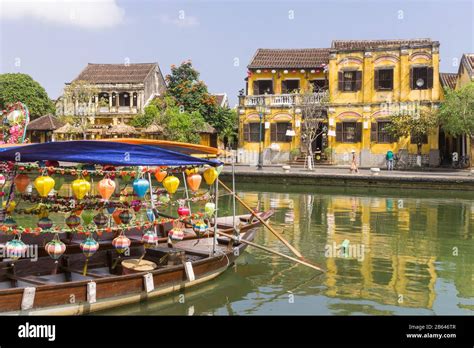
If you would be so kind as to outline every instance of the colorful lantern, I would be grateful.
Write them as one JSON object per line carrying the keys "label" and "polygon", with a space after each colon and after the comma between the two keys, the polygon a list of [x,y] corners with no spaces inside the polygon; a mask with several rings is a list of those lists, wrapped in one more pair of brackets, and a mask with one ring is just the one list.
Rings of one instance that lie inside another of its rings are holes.
{"label": "colorful lantern", "polygon": [[66,225],[71,229],[75,229],[76,228],[80,225],[81,221],[80,217],[74,214],[72,214],[68,216],[65,221]]}
{"label": "colorful lantern", "polygon": [[128,250],[131,244],[131,240],[128,237],[127,238],[123,232],[121,234],[112,240],[112,244],[119,254],[121,254]]}
{"label": "colorful lantern", "polygon": [[30,181],[29,177],[25,174],[17,174],[14,179],[14,183],[17,189],[20,193],[24,193],[26,189],[30,182]]}
{"label": "colorful lantern", "polygon": [[52,177],[48,176],[41,176],[36,178],[34,182],[34,186],[38,192],[41,197],[47,197],[50,192],[54,187],[55,185],[55,181]]}
{"label": "colorful lantern", "polygon": [[116,207],[114,206],[109,206],[108,208],[107,206],[107,211],[109,214],[113,214],[116,209]]}
{"label": "colorful lantern", "polygon": [[[14,201],[10,201],[7,210],[6,208],[7,213],[11,213],[15,210],[16,206],[16,202]],[[7,201],[5,201],[2,203],[2,207],[5,208],[7,207]]]}
{"label": "colorful lantern", "polygon": [[120,218],[121,210],[116,209],[113,213],[112,216],[112,217],[114,221],[117,225],[121,224],[122,222]]}
{"label": "colorful lantern", "polygon": [[167,176],[167,172],[162,170],[163,169],[159,168],[155,171],[154,175],[157,181],[161,183],[165,178]]}
{"label": "colorful lantern", "polygon": [[105,178],[98,182],[98,189],[99,193],[104,200],[108,201],[114,192],[116,187],[116,185],[114,181],[108,178]]}
{"label": "colorful lantern", "polygon": [[215,168],[211,167],[211,168],[206,169],[203,174],[203,176],[205,180],[208,185],[212,185],[214,183],[218,176],[218,173]]}
{"label": "colorful lantern", "polygon": [[92,223],[94,217],[93,212],[92,210],[86,210],[81,214],[81,218],[82,216],[84,226],[86,226]]}
{"label": "colorful lantern", "polygon": [[102,228],[107,225],[108,221],[108,219],[104,213],[101,212],[99,213],[93,217],[93,220],[96,225],[98,228]]}
{"label": "colorful lantern", "polygon": [[130,205],[131,205],[132,209],[136,212],[137,212],[141,209],[142,203],[140,200],[136,200],[132,201]]}
{"label": "colorful lantern", "polygon": [[201,175],[196,173],[194,173],[187,176],[187,180],[188,186],[191,190],[191,191],[195,192],[199,189],[202,179]]}
{"label": "colorful lantern", "polygon": [[198,168],[189,168],[191,169],[186,169],[185,172],[186,175],[188,176],[192,174],[198,173]]}
{"label": "colorful lantern", "polygon": [[45,230],[51,229],[53,225],[53,221],[47,217],[43,217],[37,222],[37,226]]}
{"label": "colorful lantern", "polygon": [[5,176],[2,174],[0,174],[0,186],[3,186],[5,184],[6,180]]}
{"label": "colorful lantern", "polygon": [[208,225],[202,220],[197,220],[193,225],[193,230],[196,234],[197,237],[201,237],[207,230],[208,229]]}
{"label": "colorful lantern", "polygon": [[80,243],[80,247],[83,253],[86,257],[87,258],[91,257],[99,248],[99,243],[90,236],[88,236],[84,241]]}
{"label": "colorful lantern", "polygon": [[176,177],[171,175],[171,176],[166,177],[163,181],[163,185],[169,194],[174,194],[177,190],[179,186],[180,182],[180,180]]}
{"label": "colorful lantern", "polygon": [[163,204],[168,204],[170,201],[170,197],[166,194],[164,194],[159,196],[159,202]]}
{"label": "colorful lantern", "polygon": [[135,179],[133,183],[133,189],[135,193],[139,198],[143,198],[149,189],[149,184],[148,180],[142,178],[140,179]]}
{"label": "colorful lantern", "polygon": [[211,202],[209,202],[205,204],[205,212],[209,217],[214,215],[215,209],[215,203]]}
{"label": "colorful lantern", "polygon": [[150,248],[156,246],[157,242],[158,242],[158,238],[154,231],[148,231],[143,235],[142,239],[142,243],[143,242],[146,248]]}
{"label": "colorful lantern", "polygon": [[168,232],[168,236],[169,238],[172,242],[173,243],[183,240],[184,236],[184,234],[183,230],[175,228],[173,228]]}
{"label": "colorful lantern", "polygon": [[151,209],[147,209],[146,214],[149,221],[152,222],[155,220],[155,216],[153,210]]}
{"label": "colorful lantern", "polygon": [[87,180],[83,179],[77,179],[72,182],[72,188],[74,195],[77,199],[81,199],[90,191],[91,187],[90,183]]}
{"label": "colorful lantern", "polygon": [[54,238],[49,242],[44,247],[49,256],[55,260],[58,260],[64,253],[66,249],[66,245],[61,241],[59,239],[58,235],[56,234]]}
{"label": "colorful lantern", "polygon": [[25,255],[25,253],[28,247],[27,246],[20,238],[15,238],[5,244],[6,250],[6,256],[11,259],[16,260],[20,258]]}
{"label": "colorful lantern", "polygon": [[182,218],[190,215],[190,210],[187,206],[183,205],[181,205],[178,209],[178,215]]}
{"label": "colorful lantern", "polygon": [[128,210],[122,210],[119,215],[119,217],[122,223],[124,224],[128,224],[130,221],[132,217],[132,216]]}
{"label": "colorful lantern", "polygon": [[218,174],[219,175],[220,175],[224,167],[225,166],[221,165],[217,167],[216,166],[216,170]]}

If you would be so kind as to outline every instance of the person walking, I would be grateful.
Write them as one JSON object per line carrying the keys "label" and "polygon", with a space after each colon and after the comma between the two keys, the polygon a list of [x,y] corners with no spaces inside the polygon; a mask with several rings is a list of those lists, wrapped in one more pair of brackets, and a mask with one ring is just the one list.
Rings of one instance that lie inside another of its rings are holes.
{"label": "person walking", "polygon": [[350,173],[359,173],[358,168],[356,161],[356,159],[355,150],[352,150],[352,160],[350,169]]}
{"label": "person walking", "polygon": [[394,163],[394,155],[392,151],[390,150],[388,150],[386,154],[386,160],[387,170],[389,171],[393,171]]}

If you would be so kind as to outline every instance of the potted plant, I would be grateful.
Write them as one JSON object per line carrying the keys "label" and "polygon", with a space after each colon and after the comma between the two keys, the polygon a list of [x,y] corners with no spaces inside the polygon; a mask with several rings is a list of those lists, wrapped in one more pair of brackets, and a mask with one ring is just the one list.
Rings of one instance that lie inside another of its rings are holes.
{"label": "potted plant", "polygon": [[300,149],[294,149],[290,150],[290,159],[291,161],[295,161],[300,154],[301,154]]}

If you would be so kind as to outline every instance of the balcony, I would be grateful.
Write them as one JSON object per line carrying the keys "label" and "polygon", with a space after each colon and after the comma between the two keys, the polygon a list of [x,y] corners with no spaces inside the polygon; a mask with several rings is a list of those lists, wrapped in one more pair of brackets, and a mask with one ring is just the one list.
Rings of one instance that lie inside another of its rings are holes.
{"label": "balcony", "polygon": [[[301,97],[297,94],[275,94],[273,95],[257,95],[239,96],[239,105],[247,107],[254,107],[258,105],[264,105],[271,107],[279,107],[286,108],[291,107],[300,103]],[[321,103],[327,100],[329,95],[327,90],[321,92],[313,93],[309,100],[310,103]]]}
{"label": "balcony", "polygon": [[104,106],[106,107],[101,107],[97,108],[97,114],[134,114],[138,113],[137,107],[136,106],[132,107],[126,106],[113,106],[109,108],[108,106]]}

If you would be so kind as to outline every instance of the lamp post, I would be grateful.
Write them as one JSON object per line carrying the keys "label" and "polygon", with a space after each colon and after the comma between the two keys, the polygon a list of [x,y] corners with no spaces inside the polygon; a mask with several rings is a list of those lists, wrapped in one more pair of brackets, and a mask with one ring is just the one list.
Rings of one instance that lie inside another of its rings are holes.
{"label": "lamp post", "polygon": [[264,118],[264,114],[266,110],[265,107],[265,100],[263,96],[260,100],[262,101],[257,104],[257,110],[259,114],[259,154],[258,159],[257,170],[262,170],[263,166],[263,150],[262,141],[265,139],[262,139],[262,129]]}

